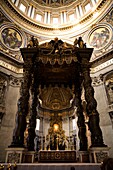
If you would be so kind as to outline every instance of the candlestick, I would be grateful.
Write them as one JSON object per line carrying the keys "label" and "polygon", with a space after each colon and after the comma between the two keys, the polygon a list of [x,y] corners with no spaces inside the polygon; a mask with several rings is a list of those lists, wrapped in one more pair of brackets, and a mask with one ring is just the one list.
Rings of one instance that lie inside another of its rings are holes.
{"label": "candlestick", "polygon": [[49,146],[48,150],[50,151],[50,134],[49,137]]}
{"label": "candlestick", "polygon": [[57,150],[56,148],[57,152],[59,150],[58,145],[58,133],[57,135],[57,139],[56,137],[57,143]]}
{"label": "candlestick", "polygon": [[44,143],[44,150],[48,150],[46,148],[46,143]]}
{"label": "candlestick", "polygon": [[45,143],[46,141],[46,134],[45,136]]}

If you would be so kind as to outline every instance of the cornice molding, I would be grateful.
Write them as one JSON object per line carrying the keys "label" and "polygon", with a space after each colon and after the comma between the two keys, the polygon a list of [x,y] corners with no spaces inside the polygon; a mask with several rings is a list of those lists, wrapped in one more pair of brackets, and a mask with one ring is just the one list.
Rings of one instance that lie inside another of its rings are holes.
{"label": "cornice molding", "polygon": [[[42,29],[44,31],[48,31],[49,34],[54,33],[52,32],[57,31],[57,29],[57,28],[54,28],[48,25],[40,24],[37,22],[34,21],[36,20],[31,19],[25,15],[20,12],[15,6],[15,9],[8,0],[4,0],[4,3],[1,4],[2,9],[3,7],[4,13],[6,13],[10,16],[13,21],[15,21],[16,24],[20,25],[21,22],[21,28],[22,26],[25,30],[26,29],[26,25],[27,25],[27,29],[29,29],[29,31],[33,31],[33,30],[37,32],[38,31],[41,33]],[[104,5],[105,7],[107,2],[108,6],[111,2],[111,0],[107,1],[108,0],[105,0],[101,1],[101,3],[99,3],[96,9],[92,13],[92,11],[87,15],[84,17],[80,19],[79,24],[83,24],[85,23],[85,25],[87,21],[91,22],[91,19],[94,23],[93,14],[95,11],[97,12],[101,12],[99,11],[104,8]],[[58,30],[61,31],[67,31],[72,29],[78,25],[78,24],[73,24],[62,26],[58,28]],[[10,11],[11,9],[12,13]],[[89,22],[88,25],[89,27]],[[16,14],[16,18],[15,16]],[[36,30],[37,28],[38,30]]]}
{"label": "cornice molding", "polygon": [[[110,61],[111,64],[112,62],[113,54],[113,50],[112,49],[108,52],[107,52],[95,60],[91,62],[91,66],[92,70],[95,68],[99,67],[100,65],[105,63]],[[105,65],[106,65],[107,64],[105,64]]]}
{"label": "cornice molding", "polygon": [[1,60],[0,61],[0,66],[15,73],[19,74],[23,74],[23,69],[21,68],[17,68],[17,67],[13,65],[8,63],[8,62]]}
{"label": "cornice molding", "polygon": [[97,67],[91,68],[91,74],[93,74],[108,67],[112,65],[113,65],[113,59],[111,59],[107,61],[102,64],[98,65]]}

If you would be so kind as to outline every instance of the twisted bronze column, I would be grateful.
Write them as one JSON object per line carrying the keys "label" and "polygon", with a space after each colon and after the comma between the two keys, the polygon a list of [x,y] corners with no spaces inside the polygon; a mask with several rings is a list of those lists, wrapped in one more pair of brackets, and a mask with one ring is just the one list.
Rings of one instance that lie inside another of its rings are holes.
{"label": "twisted bronze column", "polygon": [[32,79],[32,74],[33,70],[34,62],[35,61],[38,49],[28,49],[24,48],[19,50],[21,50],[21,51],[24,62],[23,69],[23,80],[20,91],[20,97],[18,101],[18,109],[16,115],[16,121],[15,119],[16,125],[13,134],[13,140],[10,146],[8,147],[24,147],[24,133],[26,129],[26,117],[28,113],[29,109],[29,95],[30,97],[29,90],[31,85]]}
{"label": "twisted bronze column", "polygon": [[77,113],[78,119],[77,123],[79,130],[78,134],[80,141],[80,151],[87,151],[87,143],[86,130],[85,121],[83,113],[82,105],[81,96],[81,86],[79,82],[79,79],[75,84],[74,93],[75,95],[74,104],[77,108]]}
{"label": "twisted bronze column", "polygon": [[16,115],[16,124],[13,134],[13,140],[10,147],[24,147],[24,132],[26,128],[26,117],[28,113],[29,103],[29,92],[31,81],[31,80],[32,64],[33,66],[31,57],[30,56],[24,63],[23,72],[24,70],[23,76],[23,80],[20,91],[20,97],[18,101],[18,109]]}
{"label": "twisted bronze column", "polygon": [[32,91],[31,89],[32,93],[32,105],[31,109],[29,122],[28,133],[28,141],[27,146],[29,151],[33,151],[34,149],[34,139],[36,135],[35,132],[36,124],[37,108],[39,105],[38,96],[39,92],[39,88],[38,84],[37,77],[34,72],[33,77],[34,75],[33,80]]}
{"label": "twisted bronze column", "polygon": [[83,76],[83,83],[85,91],[85,99],[87,103],[86,110],[89,117],[89,128],[91,132],[91,139],[92,143],[91,147],[102,147],[106,146],[103,142],[102,132],[99,125],[99,114],[96,108],[97,107],[97,103],[94,97],[94,90],[91,84],[92,82],[90,75],[90,65],[89,61],[87,57],[82,57],[84,58],[80,57],[82,58],[81,63],[81,68]]}

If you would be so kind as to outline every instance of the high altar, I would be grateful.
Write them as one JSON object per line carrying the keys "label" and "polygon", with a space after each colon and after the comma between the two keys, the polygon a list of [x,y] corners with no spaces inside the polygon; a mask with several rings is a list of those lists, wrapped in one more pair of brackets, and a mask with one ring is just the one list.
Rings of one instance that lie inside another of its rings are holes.
{"label": "high altar", "polygon": [[[23,68],[24,72],[23,80],[20,92],[20,97],[18,101],[18,110],[16,116],[16,125],[14,130],[12,143],[7,150],[6,162],[16,161],[14,162],[33,162],[37,161],[42,162],[77,162],[75,161],[84,162],[99,162],[108,155],[108,147],[104,144],[101,130],[99,124],[99,114],[96,108],[97,104],[94,95],[94,90],[91,85],[90,70],[90,60],[93,50],[92,48],[87,48],[81,37],[78,40],[76,39],[73,45],[71,45],[57,38],[41,45],[39,45],[37,40],[33,36],[27,47],[20,49],[24,62]],[[91,141],[90,150],[89,147],[88,138],[86,135],[86,127],[90,132]],[[36,131],[36,121],[37,117],[41,123],[38,133]],[[73,131],[70,121],[72,122],[76,118],[76,127]],[[77,141],[79,141],[79,145],[77,149]],[[77,153],[79,153],[79,157],[77,159]]]}

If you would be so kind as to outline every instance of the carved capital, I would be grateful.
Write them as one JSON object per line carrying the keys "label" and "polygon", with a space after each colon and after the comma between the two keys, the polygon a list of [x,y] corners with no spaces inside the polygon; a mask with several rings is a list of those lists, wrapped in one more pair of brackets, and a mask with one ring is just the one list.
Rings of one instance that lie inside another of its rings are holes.
{"label": "carved capital", "polygon": [[23,78],[16,78],[12,76],[10,76],[10,83],[8,83],[12,86],[16,87],[20,87],[22,82],[23,82]]}
{"label": "carved capital", "polygon": [[92,86],[97,86],[102,84],[103,82],[103,75],[101,73],[98,77],[94,77],[90,78],[92,79]]}

